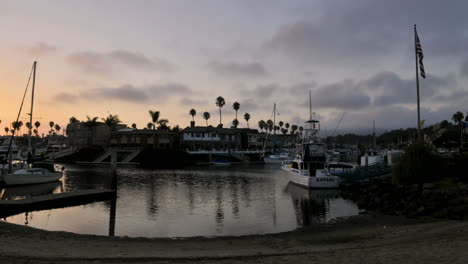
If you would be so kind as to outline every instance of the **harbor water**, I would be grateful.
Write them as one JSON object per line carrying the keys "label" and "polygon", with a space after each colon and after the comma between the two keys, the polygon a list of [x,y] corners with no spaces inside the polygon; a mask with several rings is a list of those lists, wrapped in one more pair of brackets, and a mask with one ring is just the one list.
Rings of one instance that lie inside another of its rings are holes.
{"label": "harbor water", "polygon": [[[195,167],[177,170],[151,170],[136,168],[118,168],[117,173],[117,199],[71,207],[23,213],[3,218],[4,221],[52,231],[65,231],[83,234],[138,237],[157,237],[232,236],[274,233],[289,231],[305,226],[316,224],[326,224],[335,219],[359,214],[357,206],[350,201],[340,198],[338,190],[308,190],[289,183],[287,173],[279,169],[277,165],[244,165]],[[2,199],[20,199],[36,195],[94,189],[109,189],[114,178],[109,167],[89,166],[68,166],[60,182],[26,186],[6,187],[1,188]]]}

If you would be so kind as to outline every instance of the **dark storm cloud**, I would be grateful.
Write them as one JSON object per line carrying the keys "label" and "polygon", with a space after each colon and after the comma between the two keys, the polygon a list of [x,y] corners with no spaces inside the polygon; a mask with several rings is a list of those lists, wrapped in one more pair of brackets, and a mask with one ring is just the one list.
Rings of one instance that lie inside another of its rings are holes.
{"label": "dark storm cloud", "polygon": [[100,53],[89,51],[72,53],[68,57],[68,62],[72,65],[87,73],[108,73],[113,71],[118,66],[125,66],[129,68],[134,68],[166,72],[172,72],[175,68],[173,65],[164,59],[160,58],[149,58],[142,53],[132,52],[124,50],[115,50],[108,53]]}
{"label": "dark storm cloud", "polygon": [[99,88],[87,91],[81,95],[87,99],[101,101],[99,100],[113,99],[130,102],[135,102],[133,103],[148,101],[149,97],[147,91],[144,89],[138,88],[131,85],[124,85],[119,87],[111,88]]}
{"label": "dark storm cloud", "polygon": [[79,97],[75,95],[70,93],[60,93],[53,96],[52,101],[55,103],[73,103],[77,102],[78,98]]}
{"label": "dark storm cloud", "polygon": [[208,66],[213,72],[227,76],[234,77],[245,77],[252,78],[263,77],[267,75],[267,71],[261,63],[257,62],[241,63],[231,62],[223,63],[225,62],[212,61]]}
{"label": "dark storm cloud", "polygon": [[27,50],[30,55],[37,56],[49,54],[56,52],[59,49],[55,46],[44,42],[38,42],[33,45],[27,48]]}

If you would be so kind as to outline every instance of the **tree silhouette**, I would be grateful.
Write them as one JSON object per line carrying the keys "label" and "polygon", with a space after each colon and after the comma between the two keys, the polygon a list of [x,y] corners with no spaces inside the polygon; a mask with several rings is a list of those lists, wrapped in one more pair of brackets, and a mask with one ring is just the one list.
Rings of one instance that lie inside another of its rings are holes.
{"label": "tree silhouette", "polygon": [[208,119],[210,119],[210,113],[208,112],[204,112],[203,115],[203,117],[206,121],[206,126],[208,126]]}
{"label": "tree silhouette", "polygon": [[233,124],[234,128],[238,128],[237,127],[239,123],[240,122],[236,119],[235,118],[232,122],[232,126]]}
{"label": "tree silhouette", "polygon": [[219,108],[220,118],[220,123],[218,124],[222,124],[222,120],[221,109],[225,104],[225,100],[222,96],[218,96],[220,97],[217,97],[216,102],[216,106],[220,107]]}
{"label": "tree silhouette", "polygon": [[159,119],[160,113],[161,112],[157,111],[149,110],[149,113],[152,119],[153,126],[152,126],[154,130],[156,128],[156,124]]}
{"label": "tree silhouette", "polygon": [[118,116],[119,115],[115,115],[109,114],[109,116],[105,118],[101,118],[104,123],[108,126],[111,132],[115,131],[116,127],[117,124],[121,123],[121,121]]}
{"label": "tree silhouette", "polygon": [[195,114],[196,116],[196,110],[195,109],[191,109],[189,112],[189,113],[192,117],[192,121],[195,122],[194,119]]}
{"label": "tree silhouette", "polygon": [[249,122],[248,122],[250,119],[250,114],[249,113],[245,113],[244,116],[245,121],[246,119],[247,124],[247,128],[249,128]]}
{"label": "tree silhouette", "polygon": [[137,129],[137,125],[134,123],[133,122],[131,126],[133,129]]}
{"label": "tree silhouette", "polygon": [[54,128],[57,134],[61,129],[60,125],[56,124],[55,123]]}
{"label": "tree silhouette", "polygon": [[233,105],[233,109],[235,110],[236,114],[236,119],[235,117],[236,121],[238,117],[237,114],[240,107],[240,104],[238,102],[234,102]]}
{"label": "tree silhouette", "polygon": [[49,123],[50,129],[49,134],[53,134],[54,130],[53,132],[53,128],[55,124],[53,121],[50,121]]}
{"label": "tree silhouette", "polygon": [[75,117],[73,116],[69,118],[69,122],[70,124],[79,123],[80,121]]}

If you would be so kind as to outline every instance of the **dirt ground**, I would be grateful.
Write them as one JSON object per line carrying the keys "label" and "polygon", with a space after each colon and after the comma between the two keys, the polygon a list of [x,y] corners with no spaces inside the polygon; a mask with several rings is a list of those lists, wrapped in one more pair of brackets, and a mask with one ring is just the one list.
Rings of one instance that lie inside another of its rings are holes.
{"label": "dirt ground", "polygon": [[339,220],[327,225],[319,225],[281,234],[234,237],[177,239],[108,237],[75,234],[64,232],[49,232],[23,226],[14,225],[0,221],[0,263],[145,263],[311,263],[468,263],[468,221],[444,221],[428,219],[414,219],[368,214]]}

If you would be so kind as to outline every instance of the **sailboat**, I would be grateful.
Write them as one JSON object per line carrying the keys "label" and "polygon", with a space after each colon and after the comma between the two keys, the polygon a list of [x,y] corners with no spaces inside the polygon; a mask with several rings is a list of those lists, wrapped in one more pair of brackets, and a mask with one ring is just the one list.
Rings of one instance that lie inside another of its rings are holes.
{"label": "sailboat", "polygon": [[[55,171],[54,166],[43,167],[36,167],[32,164],[31,168],[26,168],[18,169],[13,172],[11,170],[11,166],[9,172],[2,175],[5,184],[10,185],[18,185],[31,184],[44,183],[58,181],[62,177],[63,173],[60,171]],[[32,124],[33,116],[34,95],[35,85],[35,80],[37,63],[35,60],[33,64],[32,79],[32,87],[30,116],[30,124]],[[31,138],[32,134],[32,126],[29,126],[28,149],[28,163],[33,163],[32,156]],[[19,118],[21,111],[21,106],[18,116]],[[11,143],[8,152],[10,153]],[[24,103],[24,96],[23,101]]]}

